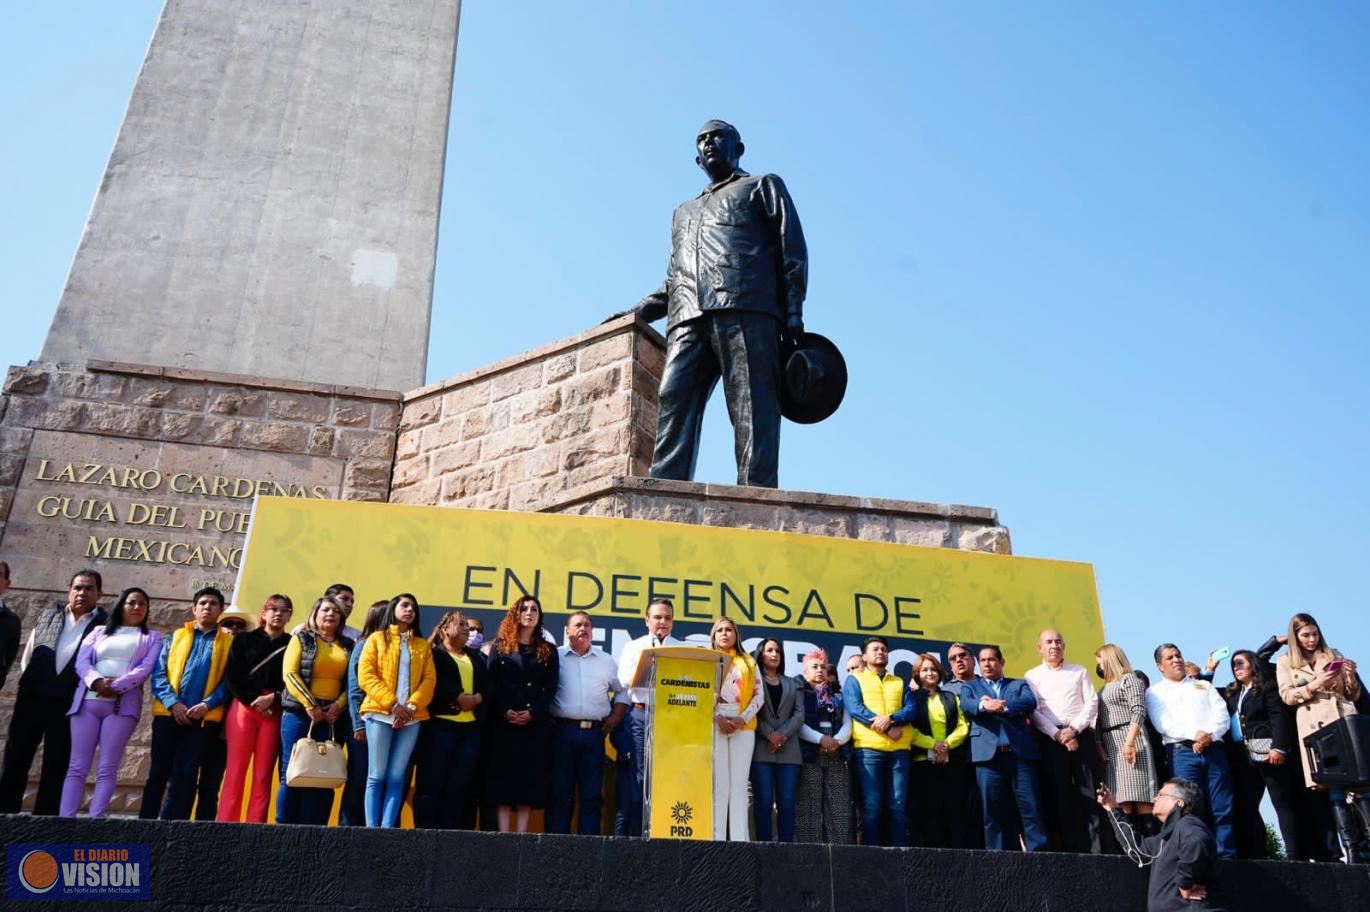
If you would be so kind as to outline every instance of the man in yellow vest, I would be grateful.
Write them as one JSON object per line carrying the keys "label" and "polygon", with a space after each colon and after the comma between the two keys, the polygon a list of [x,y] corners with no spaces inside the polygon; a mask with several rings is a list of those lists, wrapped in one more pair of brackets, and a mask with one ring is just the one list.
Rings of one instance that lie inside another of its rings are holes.
{"label": "man in yellow vest", "polygon": [[167,637],[150,682],[154,698],[150,768],[139,816],[144,819],[189,819],[194,801],[201,757],[208,738],[218,736],[229,695],[224,673],[232,636],[217,625],[224,608],[224,596],[217,588],[205,587],[194,594],[191,620]]}
{"label": "man in yellow vest", "polygon": [[889,651],[887,640],[874,635],[863,642],[862,653],[866,668],[849,676],[841,691],[853,721],[852,738],[859,777],[863,842],[868,845],[903,846],[908,844],[907,798],[910,773],[912,734],[911,723],[915,710],[913,695],[902,679],[887,670]]}

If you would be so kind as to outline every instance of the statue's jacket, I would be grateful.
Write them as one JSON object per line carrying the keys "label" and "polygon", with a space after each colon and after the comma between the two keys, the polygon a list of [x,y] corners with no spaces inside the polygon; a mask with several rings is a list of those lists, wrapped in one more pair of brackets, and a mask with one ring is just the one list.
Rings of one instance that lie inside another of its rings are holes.
{"label": "statue's jacket", "polygon": [[790,315],[801,317],[807,282],[807,254],[802,229],[784,182],[774,174],[752,176],[739,169],[730,177],[705,189],[699,196],[678,206],[673,217],[671,253],[666,282],[634,309],[648,322],[668,316],[668,329],[712,311],[731,310],[762,312],[782,322]]}

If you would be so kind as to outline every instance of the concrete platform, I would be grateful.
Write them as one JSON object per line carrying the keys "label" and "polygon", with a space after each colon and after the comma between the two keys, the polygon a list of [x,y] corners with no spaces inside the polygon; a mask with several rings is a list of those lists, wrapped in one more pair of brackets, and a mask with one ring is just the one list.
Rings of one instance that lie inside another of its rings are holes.
{"label": "concrete platform", "polygon": [[[284,909],[306,912],[353,910],[604,910],[608,912],[691,912],[869,910],[884,912],[1143,912],[1147,873],[1120,857],[832,846],[653,841],[578,837],[112,820],[69,820],[17,816],[0,818],[5,844],[149,844],[151,902],[136,907],[181,912]],[[1219,902],[1228,910],[1277,909],[1281,912],[1348,912],[1370,909],[1370,867],[1259,862],[1224,862]],[[38,900],[4,906],[32,910],[129,910],[129,902],[58,902]]]}

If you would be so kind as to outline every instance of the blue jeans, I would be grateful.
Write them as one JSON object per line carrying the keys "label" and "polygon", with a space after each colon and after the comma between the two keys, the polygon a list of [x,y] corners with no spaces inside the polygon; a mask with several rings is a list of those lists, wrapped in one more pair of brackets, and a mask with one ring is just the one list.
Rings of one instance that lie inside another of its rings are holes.
{"label": "blue jeans", "polygon": [[[287,771],[292,748],[298,740],[308,735],[311,725],[307,714],[287,711],[282,714],[281,727],[280,779],[276,803],[276,823],[283,824],[327,825],[334,797],[334,789],[290,787],[286,785]],[[325,723],[319,723],[314,726],[315,737],[325,736],[331,727]],[[335,737],[342,732],[335,732]]]}
{"label": "blue jeans", "polygon": [[365,725],[368,747],[369,763],[365,801],[366,826],[397,827],[407,785],[406,778],[409,762],[418,737],[420,724],[411,724],[396,731],[389,722],[366,719]]}
{"label": "blue jeans", "polygon": [[[910,773],[911,754],[909,750],[887,751],[856,749],[855,759],[860,775],[860,791],[863,843],[867,845],[906,846],[908,842],[907,802]],[[882,820],[888,820],[888,830],[882,827]]]}
{"label": "blue jeans", "polygon": [[413,807],[415,827],[447,829],[470,829],[474,821],[467,812],[470,797],[475,792],[481,745],[481,726],[479,722],[457,722],[441,719],[432,719],[422,724],[418,747],[418,759]]}
{"label": "blue jeans", "polygon": [[574,801],[579,797],[578,830],[579,835],[600,835],[601,825],[604,760],[604,734],[599,725],[585,730],[554,720],[551,740],[550,801],[546,813],[546,831],[550,833],[569,834]]}
{"label": "blue jeans", "polygon": [[162,820],[189,820],[196,796],[196,783],[207,735],[207,723],[196,722],[185,726],[179,725],[171,716],[154,716],[152,722],[151,764],[144,791],[140,816],[144,819],[157,819],[159,812]]}
{"label": "blue jeans", "polygon": [[1045,851],[1048,846],[1048,836],[1041,814],[1041,793],[1036,762],[1023,760],[1017,752],[998,752],[991,760],[975,763],[975,773],[983,810],[985,849],[1000,850],[1016,846],[1020,825],[1026,851]]}
{"label": "blue jeans", "polygon": [[760,842],[772,841],[771,815],[773,805],[776,809],[778,836],[780,842],[793,842],[795,837],[796,799],[801,764],[764,763],[753,761],[751,768],[751,778],[754,806],[755,839]]}
{"label": "blue jeans", "polygon": [[1236,847],[1233,820],[1233,796],[1231,776],[1224,745],[1219,741],[1214,741],[1210,747],[1201,754],[1194,752],[1191,747],[1181,743],[1165,745],[1174,776],[1192,781],[1204,791],[1206,802],[1203,817],[1213,825],[1219,858],[1236,858]]}

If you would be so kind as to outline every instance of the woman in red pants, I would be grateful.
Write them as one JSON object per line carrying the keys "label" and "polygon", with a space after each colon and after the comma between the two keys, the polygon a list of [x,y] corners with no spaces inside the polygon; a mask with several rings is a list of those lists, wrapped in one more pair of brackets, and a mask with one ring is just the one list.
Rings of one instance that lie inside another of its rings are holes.
{"label": "woman in red pants", "polygon": [[242,818],[243,794],[249,763],[252,768],[252,786],[246,821],[257,823],[266,823],[273,776],[280,751],[281,693],[284,688],[282,669],[285,649],[291,638],[286,631],[293,609],[292,601],[286,595],[274,594],[263,604],[258,627],[234,638],[227,662],[226,677],[233,700],[226,717],[227,763],[217,816],[219,822],[239,822]]}

